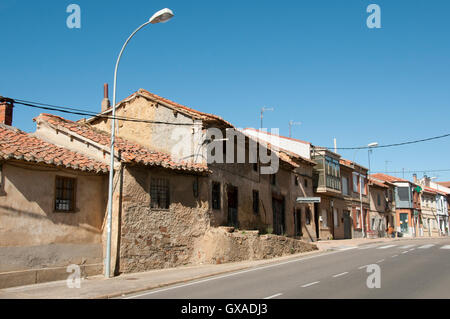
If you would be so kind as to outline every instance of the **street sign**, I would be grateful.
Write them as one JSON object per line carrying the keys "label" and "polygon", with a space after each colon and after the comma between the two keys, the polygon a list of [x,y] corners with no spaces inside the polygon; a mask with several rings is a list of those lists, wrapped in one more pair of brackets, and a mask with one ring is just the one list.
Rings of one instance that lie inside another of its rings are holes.
{"label": "street sign", "polygon": [[321,202],[321,198],[319,197],[298,197],[296,201],[298,203],[319,203]]}

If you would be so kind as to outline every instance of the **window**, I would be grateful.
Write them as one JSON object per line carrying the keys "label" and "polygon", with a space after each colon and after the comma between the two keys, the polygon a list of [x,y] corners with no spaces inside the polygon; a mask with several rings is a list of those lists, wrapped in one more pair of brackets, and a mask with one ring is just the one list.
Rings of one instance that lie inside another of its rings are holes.
{"label": "window", "polygon": [[327,210],[323,209],[322,212],[322,223],[323,227],[326,227],[324,228],[328,227],[327,218],[328,217],[327,214]]}
{"label": "window", "polygon": [[359,193],[358,184],[359,186],[358,180],[358,176],[357,174],[353,174],[353,192],[358,193]]}
{"label": "window", "polygon": [[55,211],[60,212],[73,212],[75,209],[75,192],[76,180],[73,178],[63,177],[57,176],[55,184]]}
{"label": "window", "polygon": [[212,185],[212,208],[215,209],[220,209],[221,207],[221,184],[218,182],[213,182]]}
{"label": "window", "polygon": [[380,194],[378,192],[377,194],[377,205],[380,206],[381,204]]}
{"label": "window", "polygon": [[151,181],[150,190],[151,208],[156,209],[169,209],[170,202],[169,193],[169,182],[167,179],[159,178],[152,178]]}
{"label": "window", "polygon": [[346,177],[342,177],[342,189],[343,195],[349,195],[348,182],[348,178]]}
{"label": "window", "polygon": [[326,156],[325,158],[326,166],[326,186],[333,189],[338,190],[342,189],[341,188],[340,173],[340,168],[339,163],[338,161],[330,157]]}
{"label": "window", "polygon": [[299,177],[295,175],[294,176],[294,183],[297,187],[299,185],[298,181]]}
{"label": "window", "polygon": [[338,212],[336,208],[335,207],[333,211],[334,227],[338,227],[339,225]]}
{"label": "window", "polygon": [[357,209],[356,212],[356,216],[353,217],[356,219],[356,227],[357,229],[361,228],[361,213],[360,209]]}
{"label": "window", "polygon": [[304,187],[307,188],[308,186],[308,181],[305,177],[304,182]]}
{"label": "window", "polygon": [[398,187],[398,196],[400,201],[409,201],[409,187]]}
{"label": "window", "polygon": [[364,176],[360,176],[361,190],[363,195],[366,195],[365,178]]}
{"label": "window", "polygon": [[258,163],[253,163],[252,168],[253,166],[253,171],[258,172]]}
{"label": "window", "polygon": [[257,190],[253,190],[253,212],[258,215],[259,213],[259,192]]}

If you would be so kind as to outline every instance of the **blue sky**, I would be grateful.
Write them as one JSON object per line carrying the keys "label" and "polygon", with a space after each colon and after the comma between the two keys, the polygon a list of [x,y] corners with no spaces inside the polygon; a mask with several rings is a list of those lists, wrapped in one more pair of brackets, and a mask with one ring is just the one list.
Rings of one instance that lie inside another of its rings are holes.
{"label": "blue sky", "polygon": [[[21,99],[80,108],[92,111],[100,110],[103,83],[112,83],[114,64],[121,46],[130,33],[159,9],[169,6],[176,15],[169,23],[153,25],[140,31],[127,48],[119,69],[118,100],[141,88],[202,111],[217,114],[239,127],[259,127],[259,111],[262,106],[274,107],[276,111],[265,113],[264,127],[279,128],[282,135],[288,135],[288,120],[301,121],[302,125],[293,127],[293,137],[309,141],[316,145],[331,146],[335,137],[340,147],[360,146],[376,141],[383,145],[450,133],[450,49],[448,16],[450,2],[445,0],[421,1],[342,0],[252,1],[142,1],[138,0],[118,1],[91,0],[49,1],[0,0],[0,36],[2,43],[0,54],[0,95]],[[388,171],[450,169],[450,138],[403,147],[374,150],[371,160],[372,171],[384,171],[387,163]],[[26,131],[34,131],[33,117],[42,112],[18,105],[15,109],[14,125]],[[73,2],[81,6],[82,29],[68,29],[66,7]],[[381,29],[367,29],[367,5],[375,3],[381,7]],[[368,165],[367,150],[340,152],[344,157]],[[427,173],[442,180],[450,180],[450,172]],[[72,120],[81,118],[59,114]]]}

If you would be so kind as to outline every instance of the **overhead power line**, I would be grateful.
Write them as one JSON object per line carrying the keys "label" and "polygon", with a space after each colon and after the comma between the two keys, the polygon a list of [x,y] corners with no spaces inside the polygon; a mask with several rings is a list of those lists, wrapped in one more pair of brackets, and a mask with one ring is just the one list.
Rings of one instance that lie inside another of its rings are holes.
{"label": "overhead power line", "polygon": [[421,170],[395,171],[381,171],[370,173],[373,174],[379,173],[388,174],[392,174],[409,173],[416,173],[421,172],[425,173],[444,172],[449,172],[450,170],[450,169],[431,169],[427,170],[425,169],[426,170]]}
{"label": "overhead power line", "polygon": [[[369,149],[386,148],[406,145],[419,143],[434,140],[450,137],[450,133],[442,135],[428,138],[427,138],[416,140],[390,144],[374,146],[370,146],[350,147],[339,147],[335,149],[342,150],[352,150]],[[326,147],[324,148],[330,149],[334,149],[334,147]]]}
{"label": "overhead power line", "polygon": [[[191,123],[177,123],[162,121],[147,120],[143,119],[129,117],[117,116],[113,117],[108,115],[100,114],[83,109],[68,107],[59,106],[37,102],[28,101],[19,99],[11,99],[16,104],[41,109],[54,111],[83,116],[97,117],[103,119],[113,119],[125,121],[135,122],[156,124],[179,125],[181,126],[192,125]],[[341,147],[335,148],[338,150],[351,150],[370,149],[374,149],[394,147],[407,145],[414,144],[450,137],[450,133],[447,134],[415,140],[389,144],[374,146],[345,147]],[[333,147],[324,147],[331,150],[336,149]]]}
{"label": "overhead power line", "polygon": [[146,123],[157,124],[177,125],[182,126],[191,126],[193,123],[177,123],[162,121],[148,120],[129,117],[116,116],[114,117],[107,115],[97,113],[75,108],[58,106],[51,105],[42,103],[32,102],[22,100],[18,100],[12,99],[15,105],[16,104],[39,109],[55,111],[64,113],[77,115],[84,116],[96,117],[102,119],[112,119],[125,121]]}

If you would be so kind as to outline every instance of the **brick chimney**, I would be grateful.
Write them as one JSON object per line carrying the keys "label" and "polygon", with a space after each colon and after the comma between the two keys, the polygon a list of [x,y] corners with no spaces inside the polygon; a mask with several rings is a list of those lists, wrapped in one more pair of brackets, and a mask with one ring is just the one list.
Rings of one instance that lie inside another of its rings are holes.
{"label": "brick chimney", "polygon": [[104,85],[104,97],[101,104],[101,112],[103,112],[107,110],[110,106],[110,103],[108,91],[108,85],[106,82]]}
{"label": "brick chimney", "polygon": [[6,98],[0,96],[0,123],[5,124],[10,126],[12,125],[13,115],[13,106],[14,108],[13,100]]}
{"label": "brick chimney", "polygon": [[416,183],[417,183],[417,174],[413,174],[413,182]]}

